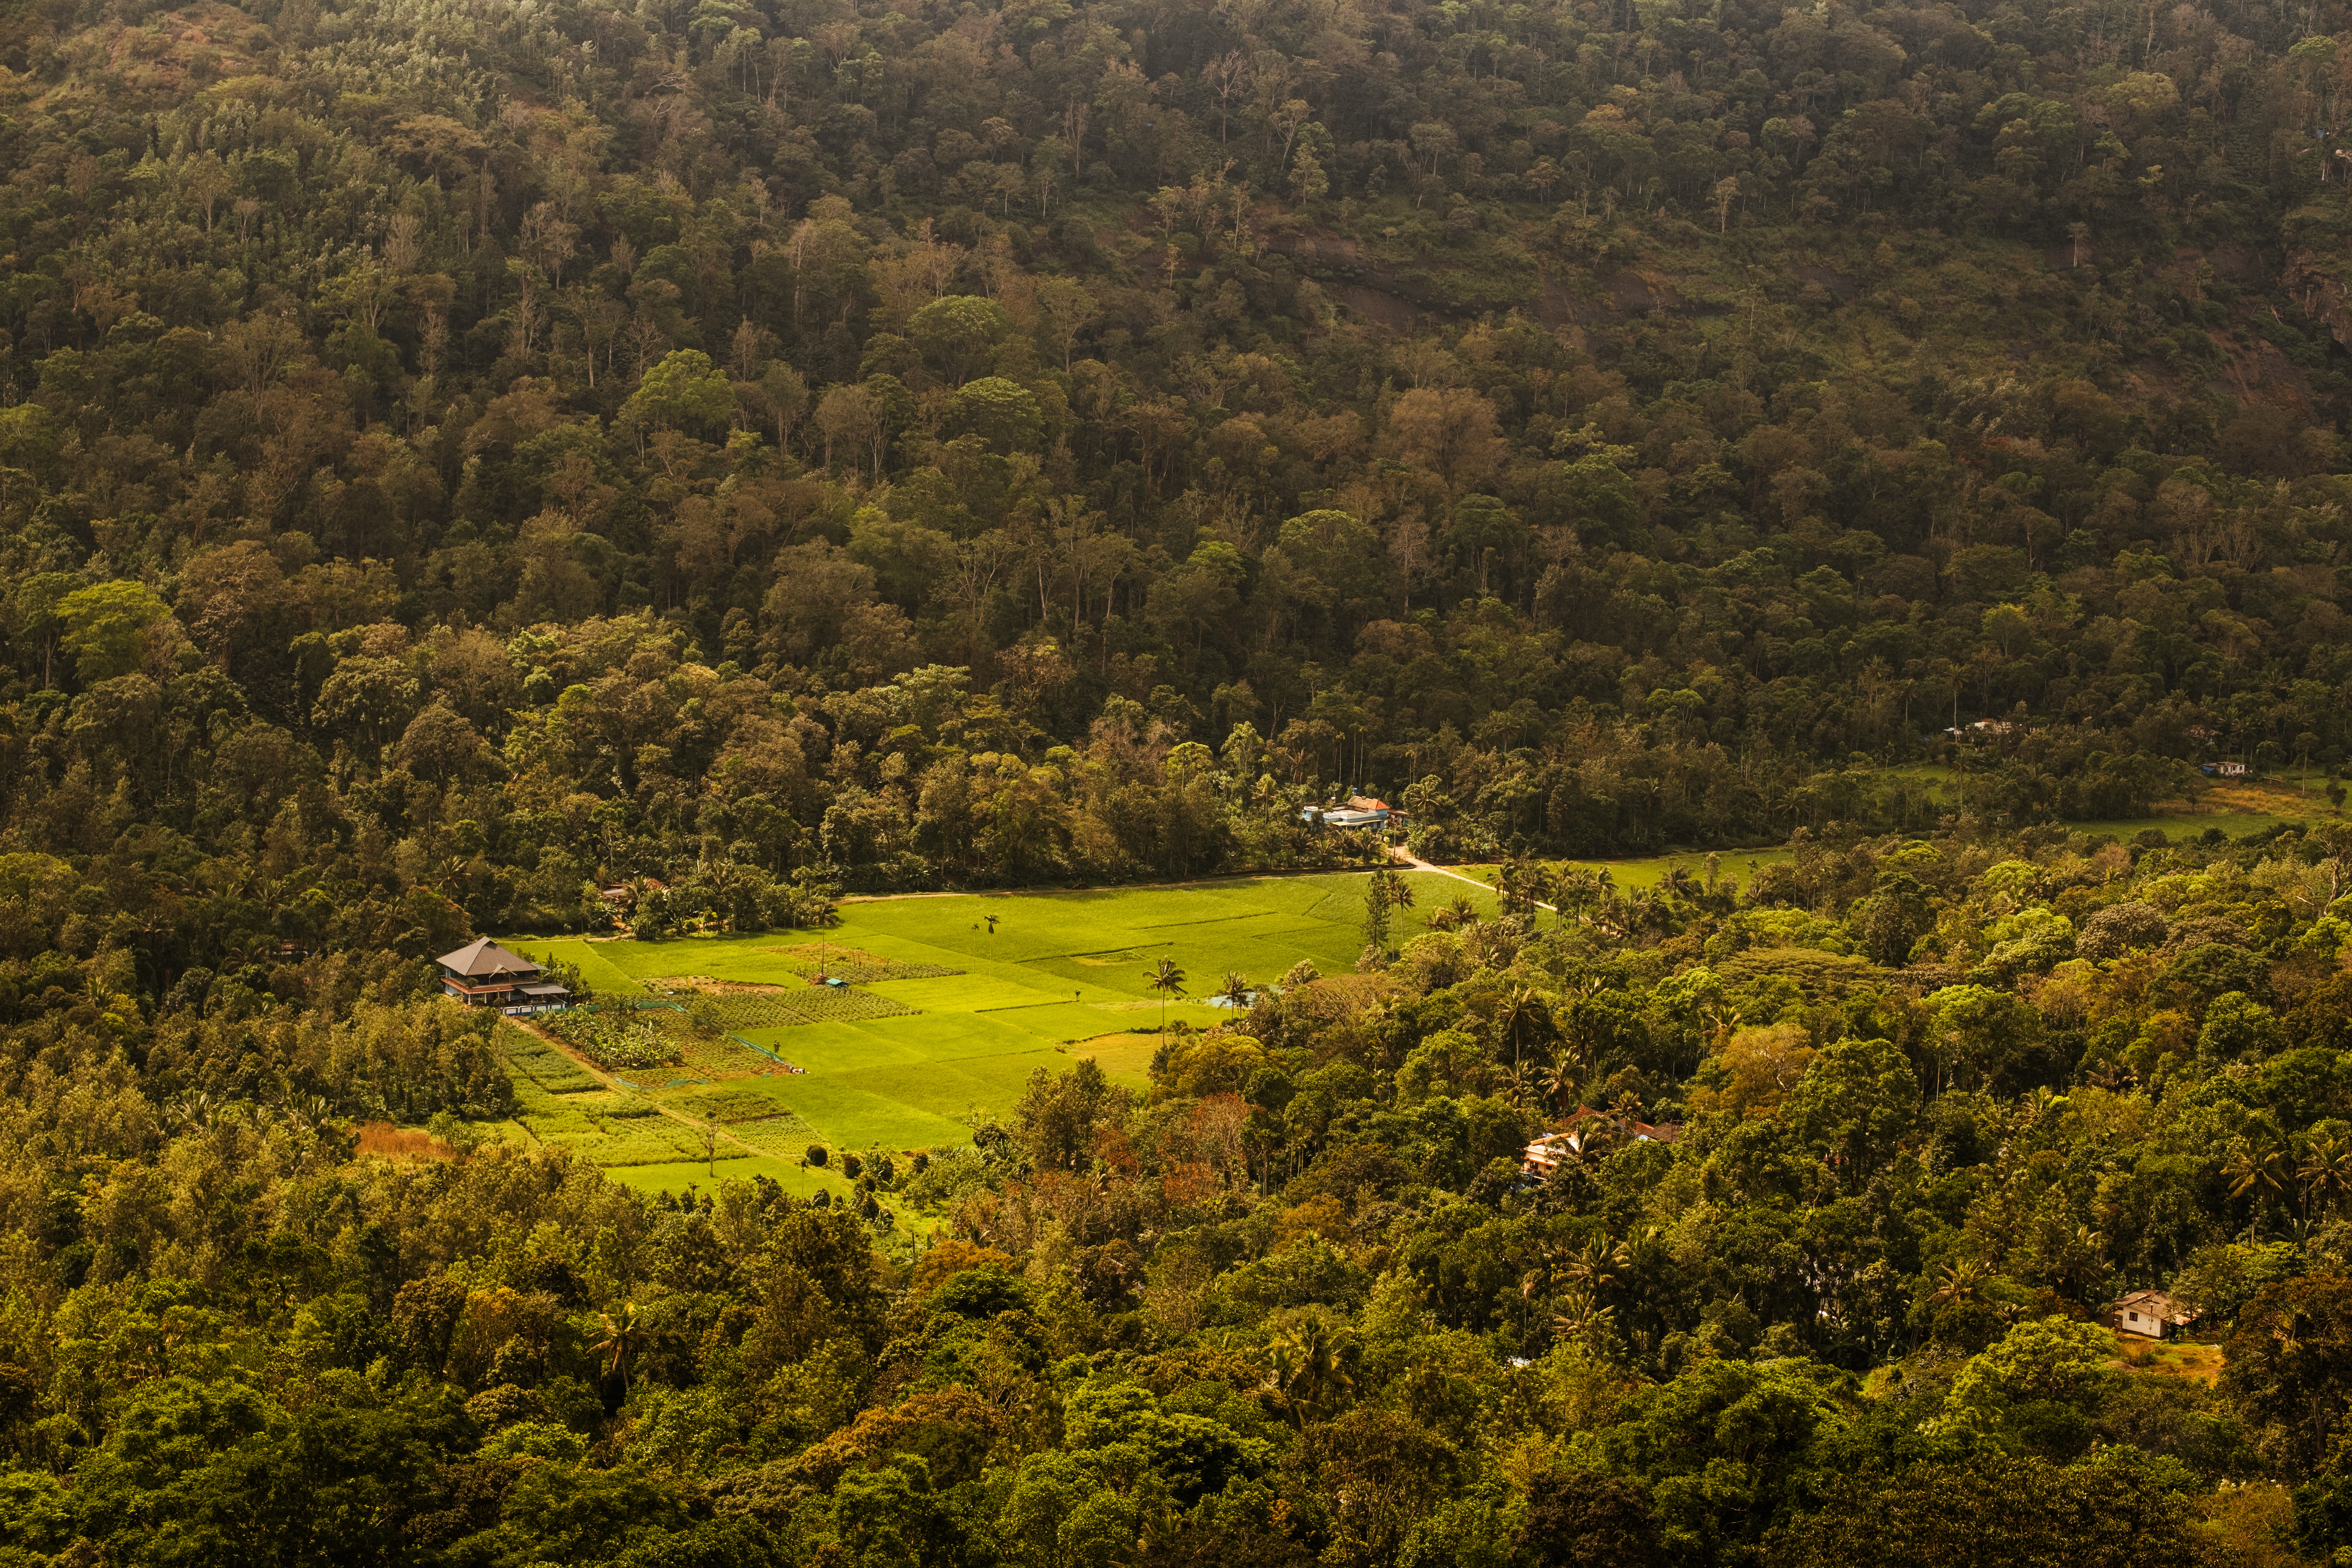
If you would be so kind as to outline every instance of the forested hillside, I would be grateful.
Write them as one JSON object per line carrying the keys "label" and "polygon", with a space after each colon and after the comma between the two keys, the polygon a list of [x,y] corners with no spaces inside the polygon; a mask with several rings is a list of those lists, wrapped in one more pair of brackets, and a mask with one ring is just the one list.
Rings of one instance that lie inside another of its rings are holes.
{"label": "forested hillside", "polygon": [[0,382],[14,821],[89,853],[145,818],[212,847],[226,826],[193,797],[227,776],[257,833],[279,818],[298,860],[367,825],[437,859],[487,857],[457,898],[478,920],[560,924],[593,865],[658,871],[713,837],[762,866],[879,888],[1264,863],[1243,805],[1169,799],[1168,748],[1226,791],[1415,784],[1436,850],[1577,853],[1779,839],[1797,825],[1930,826],[1953,806],[1865,776],[1948,723],[2024,715],[2032,725],[1972,780],[1969,810],[1992,823],[2136,816],[2184,788],[2177,762],[2340,763],[2339,447],[2347,184],[2335,150],[2346,76],[2326,14],[2197,9],[1361,9],[1346,5],[835,9],[359,6],[14,13],[6,26]]}
{"label": "forested hillside", "polygon": [[[0,1568],[186,1563],[1058,1568],[2327,1563],[2352,1550],[2352,896],[2340,824],[2235,843],[2084,832],[2195,790],[2200,763],[2340,772],[2347,759],[2352,18],[2338,5],[1395,1],[555,2],[0,0]],[[1363,862],[1375,848],[1301,812],[1379,792],[1432,858],[1505,861],[1503,908],[1400,909],[1370,874],[1359,972],[1230,976],[1231,1024],[1163,1032],[1147,1092],[1079,1064],[951,1148],[864,1150],[848,1205],[724,1177],[654,1202],[559,1152],[483,1139],[516,1096],[502,1036],[440,997],[428,959],[470,936],[604,928],[619,882],[642,940],[825,921],[844,893],[1112,881]],[[1788,843],[1789,862],[1619,887],[1560,858]],[[2196,1342],[2118,1339],[2097,1321],[2123,1291],[2166,1288]],[[375,1121],[435,1129],[424,1158],[359,1152]],[[1574,1132],[1548,1173],[1518,1163],[1545,1131]]]}

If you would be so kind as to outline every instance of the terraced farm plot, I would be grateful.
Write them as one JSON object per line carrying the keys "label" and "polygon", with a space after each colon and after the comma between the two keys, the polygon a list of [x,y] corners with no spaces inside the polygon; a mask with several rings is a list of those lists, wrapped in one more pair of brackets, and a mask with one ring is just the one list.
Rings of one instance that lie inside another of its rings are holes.
{"label": "terraced farm plot", "polygon": [[795,994],[787,1005],[804,1023],[878,1019],[913,1015],[918,1009],[896,999],[869,991],[810,987],[804,994]]}
{"label": "terraced farm plot", "polygon": [[685,1072],[705,1081],[716,1082],[743,1078],[772,1075],[784,1069],[776,1056],[755,1049],[728,1034],[707,1039],[688,1033],[680,1039],[680,1051],[685,1059]]}
{"label": "terraced farm plot", "polygon": [[530,1083],[518,1081],[516,1122],[524,1130],[527,1141],[547,1147],[562,1149],[597,1165],[620,1166],[666,1163],[702,1154],[701,1140],[691,1130],[666,1116],[643,1097],[603,1089],[556,1097]]}
{"label": "terraced farm plot", "polygon": [[772,950],[784,955],[787,968],[805,978],[830,976],[856,985],[883,981],[949,977],[965,973],[956,967],[941,963],[895,960],[820,940],[792,948],[782,947]]}
{"label": "terraced farm plot", "polygon": [[[1230,970],[1255,986],[1276,982],[1302,962],[1326,974],[1350,972],[1361,949],[1361,873],[1240,879],[1203,886],[863,900],[847,903],[829,931],[684,938],[653,944],[624,941],[538,942],[594,978],[605,973],[704,1012],[731,1031],[714,1039],[681,1026],[665,1033],[679,1046],[686,1066],[630,1075],[652,1098],[762,1152],[733,1162],[736,1173],[789,1159],[803,1182],[824,1179],[796,1165],[807,1147],[915,1149],[969,1142],[973,1118],[1011,1114],[1034,1072],[1062,1073],[1089,1056],[1115,1080],[1142,1089],[1163,1019],[1205,1028],[1234,1015],[1205,1004]],[[644,1163],[671,1138],[656,1131],[633,1139],[607,1114],[561,1132],[578,1147],[626,1154],[633,1184],[677,1186],[708,1179],[698,1131],[671,1122],[676,1138],[695,1145],[664,1164]],[[1451,878],[1412,872],[1415,908],[1402,914],[1394,937],[1417,935],[1425,916],[1463,894],[1491,911],[1492,895]],[[1163,956],[1185,972],[1182,994],[1163,999],[1148,980]],[[853,983],[839,989],[805,984],[818,970]],[[541,1102],[570,1099],[551,1094],[532,1081]]]}
{"label": "terraced farm plot", "polygon": [[[788,1194],[805,1199],[823,1190],[839,1203],[850,1190],[849,1184],[834,1173],[806,1166],[795,1152],[792,1157],[778,1155],[742,1156],[730,1160],[722,1156],[716,1167],[716,1182],[748,1181],[760,1176],[777,1182]],[[690,1188],[709,1189],[714,1184],[709,1168],[700,1155],[690,1161],[617,1168],[608,1172],[609,1179],[646,1193],[678,1192]]]}
{"label": "terraced farm plot", "polygon": [[791,1159],[802,1159],[810,1146],[824,1142],[813,1126],[797,1115],[790,1114],[731,1125],[727,1130],[734,1139],[766,1154]]}
{"label": "terraced farm plot", "polygon": [[671,1101],[674,1108],[698,1118],[729,1127],[790,1115],[788,1110],[772,1097],[751,1090],[730,1089],[692,1094]]}
{"label": "terraced farm plot", "polygon": [[775,994],[734,992],[707,996],[694,1004],[698,1012],[707,1012],[729,1030],[792,1026],[812,1021],[810,1015],[794,1007],[797,995],[789,1000],[781,991]]}
{"label": "terraced farm plot", "polygon": [[542,1038],[502,1019],[495,1037],[512,1073],[550,1094],[570,1094],[597,1089],[597,1080],[572,1058]]}

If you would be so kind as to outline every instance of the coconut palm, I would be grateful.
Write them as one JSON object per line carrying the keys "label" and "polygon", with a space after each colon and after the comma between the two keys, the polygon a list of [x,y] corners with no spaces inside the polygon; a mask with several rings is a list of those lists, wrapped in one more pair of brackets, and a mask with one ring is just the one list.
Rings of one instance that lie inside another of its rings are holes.
{"label": "coconut palm", "polygon": [[2332,1135],[2314,1142],[2296,1173],[2303,1183],[2306,1213],[2315,1211],[2322,1216],[2332,1215],[2338,1204],[2352,1189],[2352,1141]]}
{"label": "coconut palm", "polygon": [[1172,957],[1163,955],[1153,971],[1147,977],[1148,988],[1160,994],[1162,1005],[1160,1030],[1164,1035],[1166,1027],[1166,1011],[1169,999],[1184,995],[1185,972],[1174,963]]}
{"label": "coconut palm", "polygon": [[2231,1196],[2249,1198],[2252,1207],[2254,1230],[2258,1237],[2263,1203],[2283,1198],[2296,1172],[2287,1151],[2276,1144],[2260,1146],[2243,1143],[2223,1169],[2223,1175],[2231,1181]]}
{"label": "coconut palm", "polygon": [[1366,880],[1362,925],[1368,949],[1376,956],[1384,957],[1390,949],[1392,915],[1396,910],[1412,908],[1414,900],[1410,885],[1393,869],[1384,868],[1374,871]]}
{"label": "coconut palm", "polygon": [[198,1131],[208,1127],[226,1109],[226,1101],[206,1090],[189,1090],[176,1097],[169,1103],[166,1114],[172,1122],[188,1131]]}
{"label": "coconut palm", "polygon": [[1559,1293],[1553,1300],[1552,1328],[1561,1338],[1572,1342],[1587,1342],[1606,1336],[1614,1324],[1614,1309],[1601,1304],[1593,1289],[1582,1285],[1573,1285]]}
{"label": "coconut palm", "polygon": [[724,923],[732,924],[739,901],[747,879],[742,868],[731,859],[721,857],[704,859],[697,868],[696,890],[700,913],[707,918],[714,917]]}
{"label": "coconut palm", "polygon": [[1215,995],[1230,1008],[1236,1011],[1245,1011],[1250,1007],[1254,999],[1255,992],[1251,983],[1238,972],[1227,971]]}
{"label": "coconut palm", "polygon": [[1531,896],[1525,888],[1530,868],[1528,863],[1517,856],[1504,860],[1496,868],[1494,884],[1503,911],[1507,914],[1519,913],[1523,905],[1531,904]]}
{"label": "coconut palm", "polygon": [[1272,1400],[1297,1430],[1303,1431],[1318,1415],[1334,1407],[1352,1391],[1353,1382],[1349,1367],[1354,1358],[1354,1344],[1319,1320],[1309,1320],[1277,1338],[1271,1348],[1267,1383]]}
{"label": "coconut palm", "polygon": [[1536,1081],[1555,1110],[1564,1113],[1581,1079],[1573,1058],[1565,1057],[1540,1069]]}
{"label": "coconut palm", "polygon": [[1528,1035],[1549,1016],[1543,1000],[1529,986],[1514,986],[1503,998],[1493,1017],[1496,1033],[1512,1044],[1514,1067],[1518,1064]]}
{"label": "coconut palm", "polygon": [[1524,912],[1533,928],[1538,908],[1551,908],[1557,921],[1565,921],[1557,905],[1559,875],[1553,868],[1540,861],[1530,862],[1524,875],[1522,885],[1528,906]]}
{"label": "coconut palm", "polygon": [[1465,894],[1454,898],[1447,904],[1433,911],[1425,923],[1431,931],[1452,931],[1475,924],[1481,917],[1475,904]]}
{"label": "coconut palm", "polygon": [[1936,1310],[1977,1300],[1986,1276],[1984,1266],[1975,1258],[1946,1263],[1938,1273],[1937,1289],[1929,1296],[1929,1307]]}
{"label": "coconut palm", "polygon": [[1567,1254],[1559,1266],[1562,1278],[1597,1292],[1614,1283],[1620,1271],[1631,1263],[1631,1253],[1625,1243],[1602,1237],[1596,1238],[1582,1248]]}
{"label": "coconut palm", "polygon": [[605,1357],[604,1373],[608,1376],[617,1373],[623,1378],[625,1395],[629,1386],[631,1359],[643,1346],[646,1326],[633,1302],[625,1302],[617,1314],[608,1311],[599,1313],[605,1337],[592,1347],[592,1352]]}

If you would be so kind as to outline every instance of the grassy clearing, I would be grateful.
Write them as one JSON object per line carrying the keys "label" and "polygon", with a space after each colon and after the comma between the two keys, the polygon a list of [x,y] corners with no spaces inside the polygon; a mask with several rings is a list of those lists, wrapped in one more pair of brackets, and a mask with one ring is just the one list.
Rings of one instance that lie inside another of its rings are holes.
{"label": "grassy clearing", "polygon": [[[685,1064],[625,1074],[648,1110],[657,1101],[760,1147],[762,1157],[721,1158],[722,1173],[749,1173],[769,1154],[794,1163],[812,1142],[841,1149],[916,1149],[969,1142],[971,1118],[1010,1113],[1034,1071],[1062,1072],[1090,1057],[1116,1081],[1142,1089],[1162,1017],[1203,1027],[1233,1015],[1204,1004],[1231,970],[1255,985],[1276,981],[1303,961],[1325,973],[1350,971],[1360,952],[1362,873],[1247,879],[1194,887],[867,900],[850,903],[829,931],[683,938],[661,943],[571,941],[530,945],[577,963],[598,989],[669,994],[693,984],[741,1039],[698,1037],[684,1027],[668,1030]],[[637,1172],[699,1169],[699,1133],[676,1124],[631,1136],[644,1122],[614,1117],[602,1091],[558,1096],[517,1068],[534,1095],[521,1120],[538,1138]],[[1398,936],[1415,935],[1425,914],[1465,893],[1491,911],[1492,897],[1439,874],[1410,873],[1419,912],[1405,915]],[[1186,972],[1185,996],[1164,1005],[1146,982],[1162,955]],[[805,984],[820,966],[855,983],[837,990]],[[566,1120],[562,1105],[577,1098],[593,1103]],[[774,992],[728,991],[727,985],[777,986]],[[566,1065],[529,1058],[551,1076]]]}
{"label": "grassy clearing", "polygon": [[2323,793],[2330,781],[2324,774],[2216,783],[2201,792],[2194,801],[2159,804],[2157,816],[2076,824],[2086,832],[2128,837],[2154,827],[2176,842],[2191,840],[2214,828],[2231,837],[2339,818]]}
{"label": "grassy clearing", "polygon": [[2211,1385],[2217,1382],[2224,1363],[2221,1346],[2179,1339],[2158,1342],[2116,1332],[2116,1336],[2119,1363],[2130,1370],[2190,1378]]}
{"label": "grassy clearing", "polygon": [[604,956],[610,944],[578,939],[518,939],[507,945],[529,957],[542,961],[551,958],[576,966],[591,987],[601,995],[645,995],[646,988]]}
{"label": "grassy clearing", "polygon": [[[2086,833],[2128,838],[2149,829],[2160,831],[2176,842],[2192,839],[2213,828],[2233,838],[2284,826],[2298,826],[2338,816],[2324,794],[2331,780],[2325,772],[2289,772],[2245,781],[2211,781],[2190,799],[2158,803],[2152,814],[2137,818],[2083,820],[2067,825]],[[1933,787],[1938,797],[1958,807],[1959,773],[1948,764],[1923,763],[1888,770],[1888,776],[1925,782]]]}
{"label": "grassy clearing", "polygon": [[2127,840],[2150,828],[2161,831],[2175,844],[2194,842],[2204,832],[2217,829],[2228,837],[2238,837],[2284,826],[2300,826],[2315,818],[2310,816],[2252,811],[2222,811],[2084,822],[2069,825],[2093,836],[2109,836]]}

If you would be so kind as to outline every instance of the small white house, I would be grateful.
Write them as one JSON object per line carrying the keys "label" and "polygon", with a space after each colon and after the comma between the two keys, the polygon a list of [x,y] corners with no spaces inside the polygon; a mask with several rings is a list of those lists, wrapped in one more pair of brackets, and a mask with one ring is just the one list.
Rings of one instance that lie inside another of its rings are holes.
{"label": "small white house", "polygon": [[1318,819],[1322,826],[1336,828],[1385,827],[1390,815],[1386,810],[1373,811],[1341,808],[1324,810],[1309,806],[1299,813],[1302,820],[1313,826]]}
{"label": "small white house", "polygon": [[2172,1299],[2167,1291],[2147,1289],[2129,1293],[2110,1306],[2107,1317],[2108,1324],[2121,1332],[2156,1339],[2166,1339],[2192,1323],[2198,1314]]}

